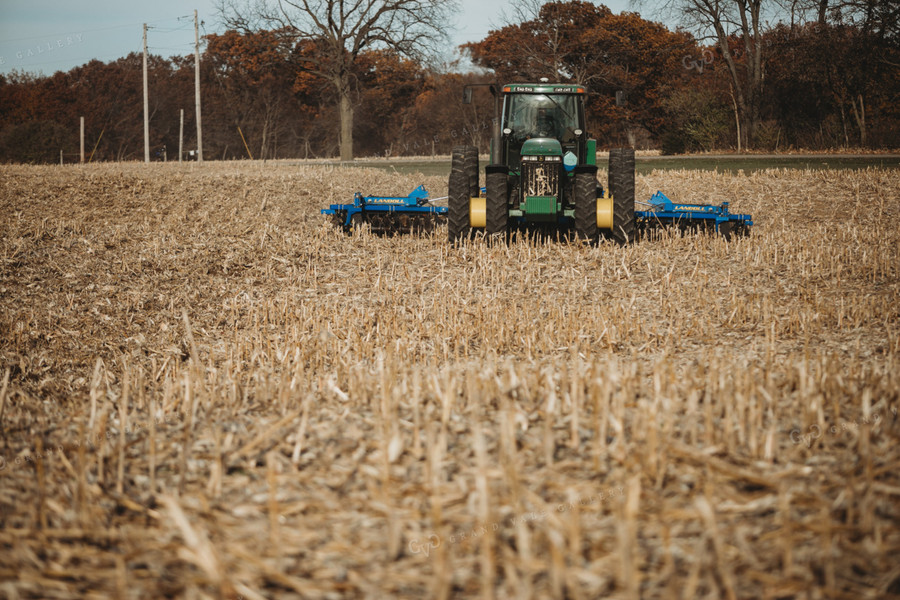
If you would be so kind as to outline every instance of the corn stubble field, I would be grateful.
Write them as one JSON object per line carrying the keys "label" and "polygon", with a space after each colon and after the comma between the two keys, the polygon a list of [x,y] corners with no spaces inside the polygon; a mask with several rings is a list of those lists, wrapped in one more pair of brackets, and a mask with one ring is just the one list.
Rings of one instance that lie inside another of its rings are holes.
{"label": "corn stubble field", "polygon": [[450,598],[900,598],[900,414],[900,178],[897,171],[764,171],[750,175],[687,171],[654,172],[637,180],[639,199],[660,188],[678,201],[720,203],[755,217],[753,235],[729,242],[707,234],[662,233],[626,247],[516,238],[507,244],[475,239],[451,248],[444,226],[425,236],[343,235],[318,210],[363,193],[404,194],[423,182],[434,197],[446,194],[446,179],[327,167],[214,163],[203,165],[2,166],[0,280],[0,598]]}

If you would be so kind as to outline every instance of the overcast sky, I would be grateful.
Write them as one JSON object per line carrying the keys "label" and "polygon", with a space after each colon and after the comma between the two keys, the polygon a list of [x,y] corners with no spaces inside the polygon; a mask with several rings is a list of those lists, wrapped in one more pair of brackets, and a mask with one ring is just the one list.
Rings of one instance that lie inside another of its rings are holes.
{"label": "overcast sky", "polygon": [[[17,70],[48,75],[60,70],[65,71],[94,59],[108,62],[142,50],[142,23],[148,23],[148,47],[150,52],[166,57],[191,54],[193,50],[193,8],[197,9],[202,25],[200,35],[221,31],[214,8],[214,0],[196,0],[192,7],[180,0],[95,0],[88,2],[65,0],[0,0],[0,74]],[[489,30],[503,24],[503,12],[510,13],[510,2],[498,0],[462,0],[462,10],[450,35],[455,45],[483,39]],[[606,3],[615,13],[628,9],[628,0],[610,0]]]}

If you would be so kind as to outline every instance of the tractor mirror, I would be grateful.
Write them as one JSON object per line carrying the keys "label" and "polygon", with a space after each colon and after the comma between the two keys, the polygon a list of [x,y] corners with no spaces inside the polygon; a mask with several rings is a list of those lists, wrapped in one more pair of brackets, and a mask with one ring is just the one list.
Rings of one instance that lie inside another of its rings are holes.
{"label": "tractor mirror", "polygon": [[472,104],[472,94],[473,90],[469,87],[465,87],[463,91],[463,104]]}

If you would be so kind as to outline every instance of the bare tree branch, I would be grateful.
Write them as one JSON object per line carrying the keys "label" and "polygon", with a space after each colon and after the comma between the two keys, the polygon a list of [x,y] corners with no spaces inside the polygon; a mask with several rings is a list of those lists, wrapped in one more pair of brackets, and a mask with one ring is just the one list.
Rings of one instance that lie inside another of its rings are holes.
{"label": "bare tree branch", "polygon": [[436,55],[448,41],[446,24],[458,8],[458,0],[283,0],[219,0],[218,11],[225,26],[244,33],[266,29],[277,31],[295,45],[305,42],[317,44],[319,53],[297,55],[297,60],[307,65],[309,70],[328,79],[338,95],[341,123],[341,160],[352,160],[353,103],[351,96],[353,85],[352,68],[359,55],[367,50],[388,49],[415,60],[422,61]]}

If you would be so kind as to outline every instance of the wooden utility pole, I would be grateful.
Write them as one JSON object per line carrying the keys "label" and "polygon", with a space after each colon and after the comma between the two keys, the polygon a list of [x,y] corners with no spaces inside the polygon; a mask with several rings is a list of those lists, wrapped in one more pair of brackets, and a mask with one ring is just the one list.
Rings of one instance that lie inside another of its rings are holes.
{"label": "wooden utility pole", "polygon": [[144,153],[145,163],[150,163],[149,138],[149,124],[148,101],[148,70],[147,63],[148,59],[147,42],[147,26],[145,22],[143,25],[143,100],[144,122]]}
{"label": "wooden utility pole", "polygon": [[198,14],[196,9],[194,11],[195,37],[195,105],[197,132],[197,156],[198,164],[202,164],[203,160],[202,132],[201,123],[200,75],[199,29]]}
{"label": "wooden utility pole", "polygon": [[80,161],[83,165],[84,161],[84,119],[83,115],[80,119]]}
{"label": "wooden utility pole", "polygon": [[181,163],[183,154],[183,136],[184,114],[184,109],[180,109],[180,117],[179,140],[179,147],[178,162]]}

